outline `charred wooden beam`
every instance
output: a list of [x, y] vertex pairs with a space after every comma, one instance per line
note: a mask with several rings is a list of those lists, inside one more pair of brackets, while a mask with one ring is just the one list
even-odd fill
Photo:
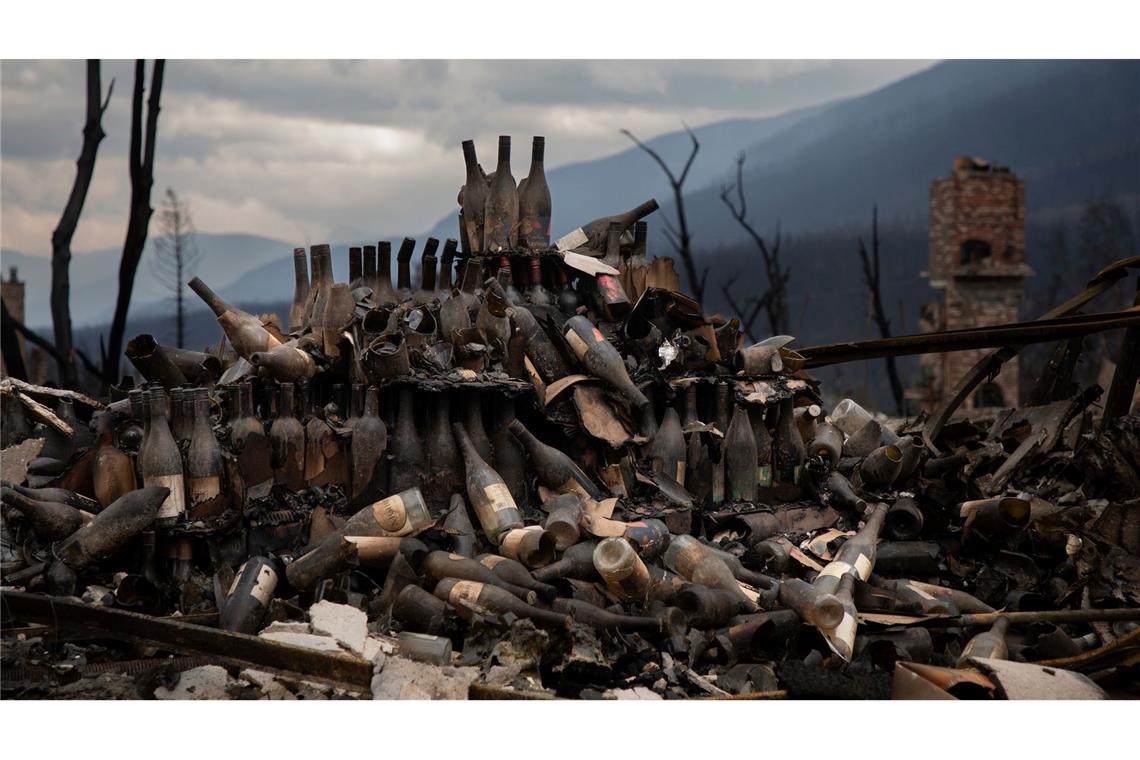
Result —
[[0, 602], [5, 620], [9, 620], [97, 630], [109, 638], [150, 643], [174, 651], [210, 657], [227, 664], [297, 675], [366, 690], [370, 688], [373, 667], [370, 661], [344, 654], [331, 654], [248, 635], [117, 609], [97, 607], [69, 599], [21, 592], [3, 591], [0, 595]]

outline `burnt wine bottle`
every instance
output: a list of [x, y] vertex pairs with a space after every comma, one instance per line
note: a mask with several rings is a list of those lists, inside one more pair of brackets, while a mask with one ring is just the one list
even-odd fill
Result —
[[486, 197], [484, 220], [484, 252], [494, 253], [514, 249], [517, 241], [519, 218], [519, 200], [515, 180], [510, 171], [510, 158], [511, 138], [507, 136], [499, 136], [498, 163]]
[[519, 241], [532, 250], [541, 250], [549, 247], [552, 209], [551, 195], [544, 171], [544, 151], [545, 139], [541, 136], [534, 136], [532, 146], [532, 159], [529, 173], [519, 188]]
[[469, 255], [484, 252], [484, 234], [486, 207], [489, 190], [489, 184], [486, 176], [478, 163], [473, 140], [466, 140], [461, 143], [466, 167], [466, 182], [462, 189], [462, 208], [463, 224], [466, 231], [468, 246], [465, 251]]

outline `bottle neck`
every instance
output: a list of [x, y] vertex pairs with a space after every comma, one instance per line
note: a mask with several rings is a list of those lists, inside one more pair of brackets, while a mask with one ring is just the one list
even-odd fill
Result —
[[195, 424], [209, 428], [210, 424], [209, 401], [205, 394], [196, 395], [193, 401]]
[[622, 223], [624, 230], [637, 221], [658, 209], [658, 204], [655, 199], [651, 199], [624, 214], [619, 217]]
[[363, 250], [359, 247], [350, 247], [349, 252], [349, 282], [355, 282], [361, 279], [363, 267]]
[[377, 272], [380, 284], [386, 284], [390, 289], [391, 283], [391, 244], [385, 241], [379, 243], [378, 250]]
[[303, 248], [295, 248], [294, 253], [295, 281], [295, 290], [298, 294], [302, 294], [308, 290], [309, 284], [309, 280], [305, 249]]
[[476, 450], [469, 436], [466, 431], [461, 425], [456, 424], [451, 426], [453, 436], [459, 446], [468, 468], [475, 466], [483, 461]]
[[510, 173], [510, 155], [511, 147], [510, 138], [500, 137], [498, 149], [498, 162], [496, 170], [496, 176], [499, 172], [504, 171], [508, 174]]
[[432, 255], [426, 255], [422, 258], [421, 275], [421, 289], [427, 291], [431, 291], [435, 290], [436, 273], [436, 258]]
[[363, 247], [362, 258], [362, 275], [366, 283], [372, 283], [376, 275], [376, 247], [369, 245]]
[[226, 313], [234, 310], [228, 303], [223, 300], [203, 282], [198, 277], [194, 277], [189, 283], [192, 290], [214, 311], [215, 315], [219, 317]]
[[445, 291], [450, 292], [452, 288], [452, 273], [457, 242], [453, 239], [448, 239], [445, 243], [439, 269], [438, 284], [438, 289]]
[[477, 182], [482, 182], [482, 177], [478, 165], [477, 157], [474, 145], [472, 141], [464, 141], [462, 145], [468, 183]]
[[378, 417], [378, 390], [373, 387], [369, 387], [366, 392], [365, 396], [364, 417]]

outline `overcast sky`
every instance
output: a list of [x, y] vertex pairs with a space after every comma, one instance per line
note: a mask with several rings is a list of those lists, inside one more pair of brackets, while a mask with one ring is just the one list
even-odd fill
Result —
[[[156, 149], [155, 206], [168, 185], [188, 201], [200, 231], [256, 233], [299, 244], [426, 230], [451, 206], [464, 174], [459, 142], [474, 137], [484, 166], [492, 163], [496, 135], [510, 133], [525, 150], [531, 135], [545, 134], [547, 168], [607, 155], [630, 147], [618, 129], [628, 128], [644, 139], [677, 129], [681, 121], [697, 126], [732, 117], [771, 115], [872, 90], [930, 65], [920, 61], [168, 61]], [[84, 111], [84, 65], [82, 61], [4, 61], [0, 66], [0, 244], [34, 255], [49, 255], [51, 235], [74, 178]], [[72, 248], [77, 251], [122, 245], [130, 190], [126, 162], [133, 66], [128, 60], [103, 63], [103, 88], [116, 79], [92, 187]], [[516, 177], [529, 159], [518, 155]]]

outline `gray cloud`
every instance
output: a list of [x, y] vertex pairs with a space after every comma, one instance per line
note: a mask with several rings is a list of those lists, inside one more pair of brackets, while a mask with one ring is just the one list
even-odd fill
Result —
[[[731, 117], [769, 115], [870, 90], [928, 65], [918, 61], [168, 61], [156, 157], [156, 187], [174, 186], [191, 204], [200, 230], [243, 231], [303, 242], [421, 231], [434, 223], [449, 206], [464, 175], [458, 142], [473, 136], [487, 163], [496, 135], [510, 132], [525, 147], [531, 134], [546, 134], [550, 166], [603, 156], [629, 146], [617, 130], [626, 126], [645, 138], [676, 129], [683, 120], [695, 126]], [[4, 61], [0, 66], [0, 164], [2, 168], [3, 246], [41, 255], [48, 253], [50, 236], [70, 187], [81, 140], [84, 67], [80, 61]], [[103, 123], [108, 136], [101, 147], [95, 178], [75, 242], [77, 251], [120, 244], [125, 229], [128, 187], [126, 159], [133, 62], [109, 61], [103, 64], [104, 87], [115, 76], [115, 93]]]

